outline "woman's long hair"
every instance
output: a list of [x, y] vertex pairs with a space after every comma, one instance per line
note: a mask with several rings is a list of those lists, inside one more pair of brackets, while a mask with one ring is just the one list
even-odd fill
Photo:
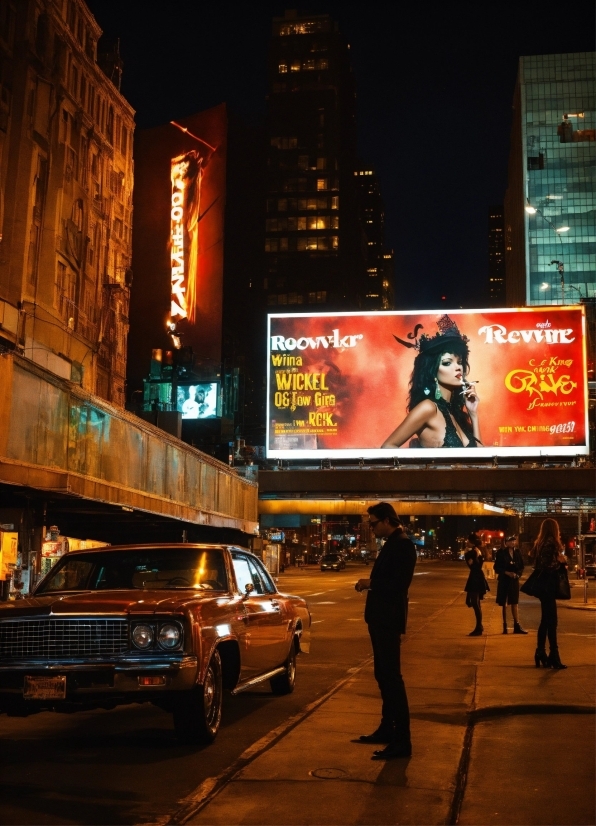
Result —
[[550, 518], [546, 518], [541, 524], [539, 532], [532, 549], [530, 556], [538, 562], [540, 561], [543, 566], [553, 566], [563, 549], [560, 537], [560, 530], [558, 522], [554, 519]]
[[[425, 399], [434, 397], [438, 369], [443, 356], [448, 353], [461, 357], [463, 375], [466, 376], [469, 370], [469, 364], [468, 359], [469, 353], [467, 345], [463, 340], [454, 337], [445, 342], [444, 349], [428, 352], [421, 352], [416, 356], [409, 384], [409, 390], [408, 411], [412, 410], [415, 406]], [[463, 399], [458, 399], [457, 407], [463, 410]]]

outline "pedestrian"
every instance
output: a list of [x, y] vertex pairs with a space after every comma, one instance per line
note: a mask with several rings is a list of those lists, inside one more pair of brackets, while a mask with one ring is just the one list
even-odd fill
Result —
[[407, 536], [400, 520], [391, 504], [382, 502], [368, 508], [370, 526], [376, 538], [386, 540], [375, 561], [369, 579], [358, 579], [355, 587], [358, 592], [367, 591], [364, 619], [367, 624], [373, 650], [375, 678], [378, 684], [382, 701], [381, 723], [371, 735], [362, 735], [356, 742], [371, 744], [385, 744], [385, 748], [374, 751], [372, 760], [384, 760], [410, 756], [412, 752], [408, 700], [401, 671], [400, 654], [401, 635], [406, 631], [408, 604], [408, 591], [413, 575], [416, 562], [416, 551], [414, 545]]
[[482, 569], [484, 561], [481, 549], [482, 541], [478, 534], [472, 532], [468, 537], [468, 549], [464, 555], [464, 559], [469, 568], [469, 575], [464, 589], [466, 593], [466, 605], [474, 610], [476, 626], [468, 636], [480, 636], [483, 632], [481, 602], [485, 593], [490, 590]]
[[519, 599], [519, 580], [524, 568], [524, 564], [521, 553], [517, 545], [517, 535], [512, 535], [506, 538], [504, 547], [498, 549], [494, 565], [494, 570], [498, 577], [496, 603], [502, 607], [503, 635], [508, 633], [506, 614], [507, 605], [510, 606], [514, 624], [513, 634], [528, 634], [519, 623], [518, 607]]
[[[530, 553], [540, 584], [540, 591], [537, 595], [540, 601], [541, 609], [541, 619], [537, 635], [537, 646], [535, 654], [535, 664], [537, 668], [541, 666], [557, 669], [564, 669], [568, 666], [562, 664], [559, 653], [557, 637], [557, 627], [558, 623], [556, 599], [558, 572], [561, 565], [566, 567], [567, 563], [560, 537], [560, 531], [558, 523], [555, 519], [547, 518], [542, 522], [538, 536]], [[546, 642], [547, 636], [549, 643], [549, 656], [546, 655]]]

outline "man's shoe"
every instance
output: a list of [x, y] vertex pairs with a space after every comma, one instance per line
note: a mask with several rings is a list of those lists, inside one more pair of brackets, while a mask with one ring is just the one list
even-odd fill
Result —
[[479, 636], [483, 634], [483, 628], [481, 625], [480, 627], [476, 627], [473, 631], [468, 634], [468, 636]]
[[361, 735], [355, 742], [366, 744], [388, 744], [392, 742], [393, 738], [393, 731], [379, 727], [376, 731], [369, 735]]
[[519, 623], [515, 623], [514, 625], [514, 629], [513, 634], [518, 634], [527, 635], [528, 633], [527, 631], [523, 629]]
[[395, 742], [387, 745], [385, 749], [374, 751], [371, 760], [387, 760], [399, 758], [407, 758], [411, 756], [412, 752], [412, 747], [410, 742]]

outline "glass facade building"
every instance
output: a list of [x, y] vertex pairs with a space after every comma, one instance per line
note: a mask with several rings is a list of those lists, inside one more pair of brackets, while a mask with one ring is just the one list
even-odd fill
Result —
[[596, 295], [596, 193], [594, 188], [596, 173], [596, 76], [595, 53], [578, 53], [521, 57], [514, 103], [514, 114], [508, 188], [505, 206], [505, 235], [507, 274], [507, 303], [515, 305], [570, 304]]

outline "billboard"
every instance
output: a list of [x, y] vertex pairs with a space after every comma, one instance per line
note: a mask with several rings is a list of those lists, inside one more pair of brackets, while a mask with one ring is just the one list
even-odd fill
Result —
[[267, 455], [271, 458], [467, 458], [588, 454], [585, 318], [583, 307], [556, 307], [512, 309], [309, 314], [273, 314], [268, 317], [268, 366]]
[[155, 348], [166, 350], [188, 346], [206, 363], [211, 363], [218, 373], [221, 359], [223, 284], [223, 253], [226, 186], [227, 120], [226, 108], [224, 104], [177, 121], [150, 129], [138, 130], [135, 137], [135, 173], [133, 257], [134, 282], [131, 294], [131, 324], [129, 351], [130, 374], [136, 382], [146, 373], [148, 353]]
[[211, 383], [198, 383], [182, 385], [178, 384], [176, 388], [176, 410], [182, 414], [182, 419], [195, 419], [216, 418], [218, 415], [218, 409], [219, 385], [216, 381]]

